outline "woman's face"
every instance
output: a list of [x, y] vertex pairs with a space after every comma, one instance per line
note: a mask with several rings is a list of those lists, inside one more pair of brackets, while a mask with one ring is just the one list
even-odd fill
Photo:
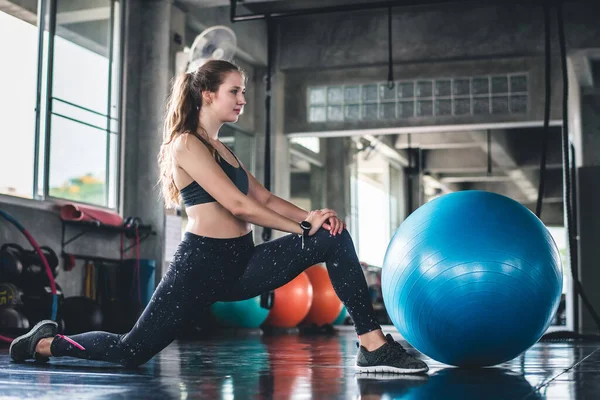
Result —
[[243, 111], [243, 107], [246, 103], [245, 96], [245, 88], [243, 76], [238, 72], [232, 72], [227, 74], [223, 82], [215, 93], [210, 93], [211, 103], [209, 106], [219, 119], [223, 122], [237, 122], [239, 116]]

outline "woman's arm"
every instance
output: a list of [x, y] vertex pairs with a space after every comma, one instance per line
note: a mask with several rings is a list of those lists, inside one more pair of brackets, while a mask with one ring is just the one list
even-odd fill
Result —
[[242, 166], [245, 170], [248, 177], [249, 183], [248, 195], [266, 207], [276, 212], [281, 215], [298, 222], [305, 220], [308, 215], [308, 212], [281, 198], [273, 194], [269, 191], [250, 173]]
[[308, 211], [304, 210], [289, 202], [275, 195], [271, 194], [265, 205], [265, 206], [278, 213], [288, 218], [298, 222], [305, 220], [308, 215]]
[[281, 231], [299, 234], [303, 231], [297, 222], [274, 211], [249, 196], [244, 195], [233, 183], [214, 159], [206, 146], [196, 137], [189, 135], [182, 135], [174, 144], [174, 153], [177, 164], [183, 169], [218, 202], [235, 216], [246, 221], [260, 226], [273, 228]]
[[[273, 194], [264, 187], [252, 174], [248, 172], [241, 162], [240, 164], [246, 172], [249, 180], [249, 188], [248, 195], [268, 208], [283, 216], [299, 223], [307, 218], [310, 213], [285, 200]], [[323, 228], [329, 230], [333, 233], [340, 233], [345, 227], [345, 223], [337, 218], [337, 214], [335, 214], [323, 223]]]

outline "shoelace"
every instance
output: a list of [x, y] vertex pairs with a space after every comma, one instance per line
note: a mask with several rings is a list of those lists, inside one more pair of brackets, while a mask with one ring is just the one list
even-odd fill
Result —
[[396, 350], [402, 352], [406, 352], [406, 349], [398, 342], [393, 340], [393, 337], [389, 334], [386, 335], [386, 340], [388, 344], [389, 344]]
[[[390, 345], [392, 349], [393, 349], [400, 352], [406, 352], [406, 349], [398, 342], [393, 340], [393, 338], [390, 334], [386, 334], [386, 343]], [[356, 341], [356, 347], [360, 349], [360, 343]]]

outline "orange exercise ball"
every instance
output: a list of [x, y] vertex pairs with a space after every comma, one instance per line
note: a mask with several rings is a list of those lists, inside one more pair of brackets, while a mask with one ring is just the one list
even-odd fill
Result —
[[308, 325], [315, 324], [319, 326], [333, 323], [341, 311], [343, 304], [335, 292], [331, 282], [326, 268], [321, 265], [315, 265], [305, 271], [309, 277], [313, 290], [313, 301], [310, 309], [306, 317], [302, 322]]
[[294, 327], [304, 319], [308, 313], [313, 300], [313, 289], [307, 274], [303, 272], [288, 283], [275, 290], [272, 307], [265, 322], [268, 326], [284, 328], [290, 328]]

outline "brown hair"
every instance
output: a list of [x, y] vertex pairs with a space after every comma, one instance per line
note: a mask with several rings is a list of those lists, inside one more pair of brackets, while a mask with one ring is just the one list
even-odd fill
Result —
[[199, 122], [199, 116], [202, 105], [202, 92], [216, 92], [228, 73], [237, 72], [245, 75], [242, 69], [235, 64], [222, 60], [210, 60], [199, 67], [194, 71], [182, 74], [176, 77], [167, 101], [166, 111], [163, 134], [163, 140], [158, 157], [159, 169], [159, 181], [166, 207], [176, 207], [179, 203], [179, 191], [175, 185], [173, 177], [173, 163], [170, 148], [170, 144], [179, 136], [186, 133], [194, 135], [204, 143], [214, 156], [218, 153], [205, 136], [206, 132]]

